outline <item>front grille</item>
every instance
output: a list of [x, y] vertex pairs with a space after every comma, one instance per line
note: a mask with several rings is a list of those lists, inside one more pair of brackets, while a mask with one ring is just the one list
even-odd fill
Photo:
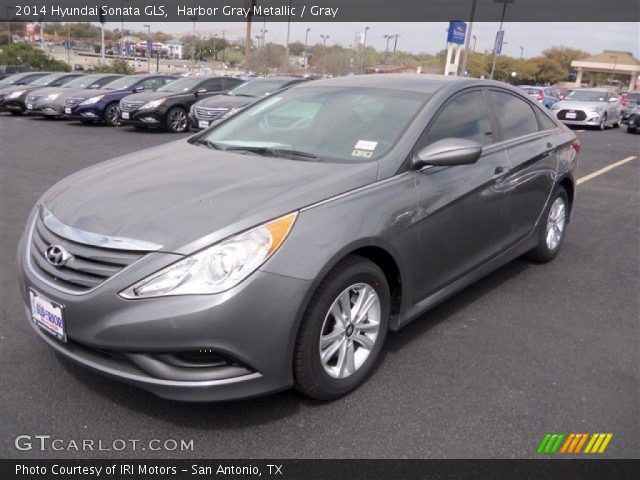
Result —
[[65, 106], [68, 107], [72, 107], [76, 105], [82, 101], [84, 99], [81, 97], [70, 97], [65, 100]]
[[219, 108], [209, 109], [202, 107], [195, 107], [195, 114], [196, 118], [204, 120], [211, 120], [219, 117], [228, 111], [230, 109], [224, 108]]
[[128, 101], [122, 100], [120, 103], [120, 107], [121, 111], [125, 112], [129, 112], [137, 110], [139, 107], [148, 102], [144, 101]]
[[[39, 214], [33, 229], [30, 249], [30, 258], [32, 267], [36, 273], [53, 285], [80, 293], [95, 288], [127, 266], [131, 264], [144, 256], [145, 252], [109, 249], [87, 245], [68, 240], [54, 233], [46, 227]], [[60, 267], [53, 266], [45, 259], [45, 252], [52, 245], [61, 246], [73, 256], [67, 263]]]
[[[578, 110], [568, 110], [564, 109], [566, 110], [560, 110], [558, 113], [557, 118], [561, 120], [575, 120], [579, 121], [584, 120], [586, 119], [586, 115], [584, 111]], [[571, 118], [567, 119], [566, 114], [570, 112], [575, 112], [576, 114], [575, 118]]]

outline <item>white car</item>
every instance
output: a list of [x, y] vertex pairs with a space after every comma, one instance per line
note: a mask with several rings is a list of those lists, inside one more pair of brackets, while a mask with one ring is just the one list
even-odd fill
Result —
[[551, 110], [560, 121], [566, 125], [587, 126], [594, 126], [602, 130], [610, 126], [619, 127], [621, 122], [621, 112], [622, 108], [620, 98], [613, 90], [606, 88], [587, 88], [585, 89], [577, 89], [568, 94], [565, 99], [552, 105]]

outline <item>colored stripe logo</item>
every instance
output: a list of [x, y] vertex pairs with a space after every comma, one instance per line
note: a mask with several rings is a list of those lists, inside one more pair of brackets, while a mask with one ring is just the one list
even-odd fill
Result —
[[563, 433], [547, 433], [543, 438], [537, 449], [537, 454], [578, 454], [582, 453], [589, 454], [600, 454], [604, 453], [613, 436], [613, 433], [571, 433], [567, 434]]

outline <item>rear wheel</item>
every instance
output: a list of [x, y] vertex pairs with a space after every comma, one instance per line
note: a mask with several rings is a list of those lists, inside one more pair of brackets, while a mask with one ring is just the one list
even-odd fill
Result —
[[166, 123], [167, 130], [173, 133], [181, 133], [185, 131], [188, 127], [188, 119], [187, 112], [180, 107], [174, 107], [167, 112]]
[[354, 255], [346, 258], [330, 271], [321, 283], [311, 299], [299, 330], [294, 355], [294, 370], [297, 390], [316, 399], [329, 400], [345, 395], [363, 383], [373, 368], [382, 348], [386, 337], [390, 304], [389, 288], [383, 272], [376, 264], [364, 258]]
[[636, 133], [636, 127], [632, 127], [628, 126], [627, 128], [627, 132], [630, 133]]
[[107, 126], [115, 126], [119, 125], [119, 113], [118, 104], [114, 102], [114, 103], [110, 104], [105, 108], [104, 115], [104, 121]]
[[558, 187], [553, 196], [547, 208], [543, 217], [545, 220], [540, 229], [538, 241], [538, 245], [532, 250], [527, 253], [526, 257], [536, 262], [543, 263], [549, 262], [556, 256], [562, 245], [564, 239], [569, 213], [569, 204], [567, 194], [564, 188]]

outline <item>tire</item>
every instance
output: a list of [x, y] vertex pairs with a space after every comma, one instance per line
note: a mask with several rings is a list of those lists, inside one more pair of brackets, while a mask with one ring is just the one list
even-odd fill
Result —
[[24, 112], [22, 110], [18, 111], [13, 110], [9, 112], [11, 113], [11, 114], [15, 116], [21, 116]]
[[613, 125], [614, 128], [619, 128], [621, 125], [620, 120], [617, 120]]
[[607, 128], [606, 126], [607, 114], [605, 113], [602, 118], [598, 126], [599, 130], [603, 131]]
[[628, 125], [627, 129], [627, 133], [636, 133], [636, 127], [629, 127]]
[[167, 112], [166, 117], [165, 125], [167, 130], [172, 133], [180, 133], [184, 132], [188, 130], [189, 126], [188, 114], [183, 108], [179, 107], [173, 107]]
[[105, 125], [112, 127], [116, 126], [120, 123], [118, 119], [119, 114], [118, 109], [118, 104], [119, 103], [115, 102], [108, 105], [107, 106], [104, 111], [103, 118]]
[[[305, 395], [321, 400], [331, 400], [345, 395], [363, 383], [371, 372], [378, 358], [386, 337], [390, 307], [390, 292], [384, 273], [376, 264], [362, 257], [350, 255], [333, 268], [322, 281], [310, 300], [299, 329], [294, 352], [294, 371], [296, 388]], [[340, 299], [348, 299], [349, 309], [357, 317], [340, 324], [333, 312], [344, 312]], [[353, 310], [360, 298], [372, 300], [365, 317], [359, 317]], [[321, 357], [321, 351], [326, 356], [324, 363]], [[325, 343], [321, 346], [321, 336]]]
[[[563, 187], [557, 187], [542, 217], [544, 219], [541, 224], [538, 236], [538, 245], [533, 249], [525, 254], [525, 257], [537, 263], [545, 263], [553, 260], [561, 248], [563, 243], [570, 214], [570, 207], [567, 194]], [[551, 222], [554, 217], [558, 218], [558, 211], [556, 205], [562, 204], [562, 226], [560, 227], [558, 223], [554, 222], [555, 226], [556, 238], [555, 242], [549, 240], [550, 231], [554, 226]]]

